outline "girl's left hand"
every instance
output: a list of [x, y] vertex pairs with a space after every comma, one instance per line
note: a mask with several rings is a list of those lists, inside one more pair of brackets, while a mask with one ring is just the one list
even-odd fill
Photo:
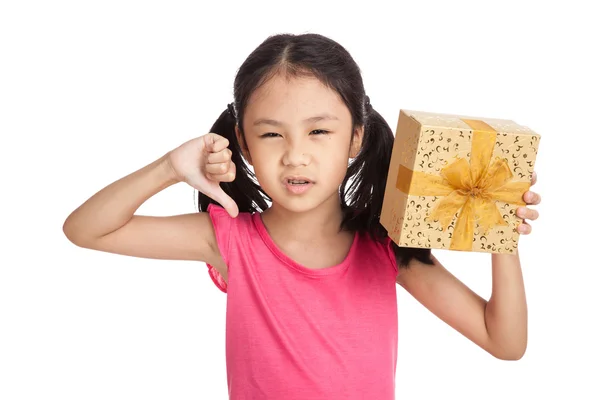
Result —
[[[531, 233], [532, 227], [527, 221], [528, 220], [532, 221], [537, 219], [539, 215], [538, 211], [527, 207], [517, 207], [517, 216], [518, 216], [524, 219], [523, 223], [518, 226], [518, 232], [521, 234], [527, 234]], [[541, 201], [541, 197], [539, 194], [532, 191], [528, 191], [523, 195], [523, 199], [527, 205], [538, 205]], [[535, 184], [537, 180], [537, 175], [535, 170], [532, 175], [532, 179], [531, 186]]]

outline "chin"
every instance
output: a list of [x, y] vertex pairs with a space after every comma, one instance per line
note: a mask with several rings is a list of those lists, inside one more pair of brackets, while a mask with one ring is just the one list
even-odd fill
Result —
[[291, 212], [298, 213], [303, 213], [311, 211], [321, 206], [325, 203], [328, 203], [334, 196], [335, 198], [336, 204], [340, 204], [339, 199], [339, 195], [337, 191], [328, 195], [321, 193], [308, 193], [301, 195], [297, 195], [289, 194], [284, 191], [274, 194], [271, 198], [274, 204]]
[[291, 212], [299, 214], [309, 212], [313, 210], [319, 206], [320, 202], [303, 199], [298, 199], [291, 199], [293, 200], [285, 199], [281, 199], [279, 202], [274, 199], [273, 203]]

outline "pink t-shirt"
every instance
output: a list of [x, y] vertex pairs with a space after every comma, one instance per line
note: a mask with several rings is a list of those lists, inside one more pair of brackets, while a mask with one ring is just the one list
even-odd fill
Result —
[[228, 285], [212, 266], [208, 266], [210, 275], [217, 286], [227, 294], [226, 335], [226, 358], [229, 395], [232, 400], [261, 399], [308, 400], [313, 399], [344, 400], [363, 399], [383, 400], [394, 399], [398, 333], [396, 286], [397, 267], [388, 241], [382, 244], [373, 241], [366, 235], [357, 235], [345, 260], [338, 265], [322, 269], [309, 269], [292, 260], [279, 249], [269, 235], [259, 214], [242, 213], [233, 220], [222, 207], [210, 205], [208, 209], [215, 229], [218, 245], [228, 269]]

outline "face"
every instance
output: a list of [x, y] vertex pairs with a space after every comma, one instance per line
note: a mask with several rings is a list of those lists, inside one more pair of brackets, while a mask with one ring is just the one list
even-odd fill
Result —
[[[280, 206], [295, 212], [305, 212], [325, 203], [339, 207], [339, 187], [345, 177], [349, 160], [358, 154], [363, 134], [361, 127], [353, 131], [350, 112], [337, 93], [325, 86], [315, 78], [287, 78], [277, 75], [253, 93], [244, 114], [244, 139], [240, 140], [243, 148], [245, 143], [244, 155], [253, 168], [260, 185], [273, 200], [273, 206]], [[236, 127], [239, 140], [241, 134]]]

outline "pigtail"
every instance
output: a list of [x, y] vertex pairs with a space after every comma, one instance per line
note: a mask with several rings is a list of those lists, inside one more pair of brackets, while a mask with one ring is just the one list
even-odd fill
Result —
[[[252, 213], [266, 210], [267, 206], [266, 199], [271, 200], [268, 196], [259, 186], [253, 173], [243, 158], [243, 154], [235, 133], [236, 118], [233, 110], [233, 106], [229, 105], [227, 109], [223, 111], [210, 129], [210, 132], [218, 134], [226, 138], [229, 142], [229, 148], [232, 153], [232, 160], [236, 167], [236, 174], [235, 179], [231, 182], [221, 182], [220, 184], [225, 193], [229, 195], [236, 203], [240, 212], [247, 212]], [[206, 211], [210, 203], [220, 205], [209, 197], [200, 192], [198, 194], [198, 207], [200, 211]]]
[[[340, 189], [340, 196], [344, 212], [343, 226], [351, 230], [368, 231], [376, 240], [384, 240], [387, 236], [387, 232], [379, 221], [381, 213], [394, 140], [393, 132], [383, 117], [371, 107], [367, 99], [365, 128], [361, 151], [351, 164]], [[426, 264], [432, 265], [431, 249], [398, 247], [394, 242], [391, 242], [399, 265], [406, 267], [411, 259], [414, 258]], [[352, 181], [346, 190], [347, 183]]]

